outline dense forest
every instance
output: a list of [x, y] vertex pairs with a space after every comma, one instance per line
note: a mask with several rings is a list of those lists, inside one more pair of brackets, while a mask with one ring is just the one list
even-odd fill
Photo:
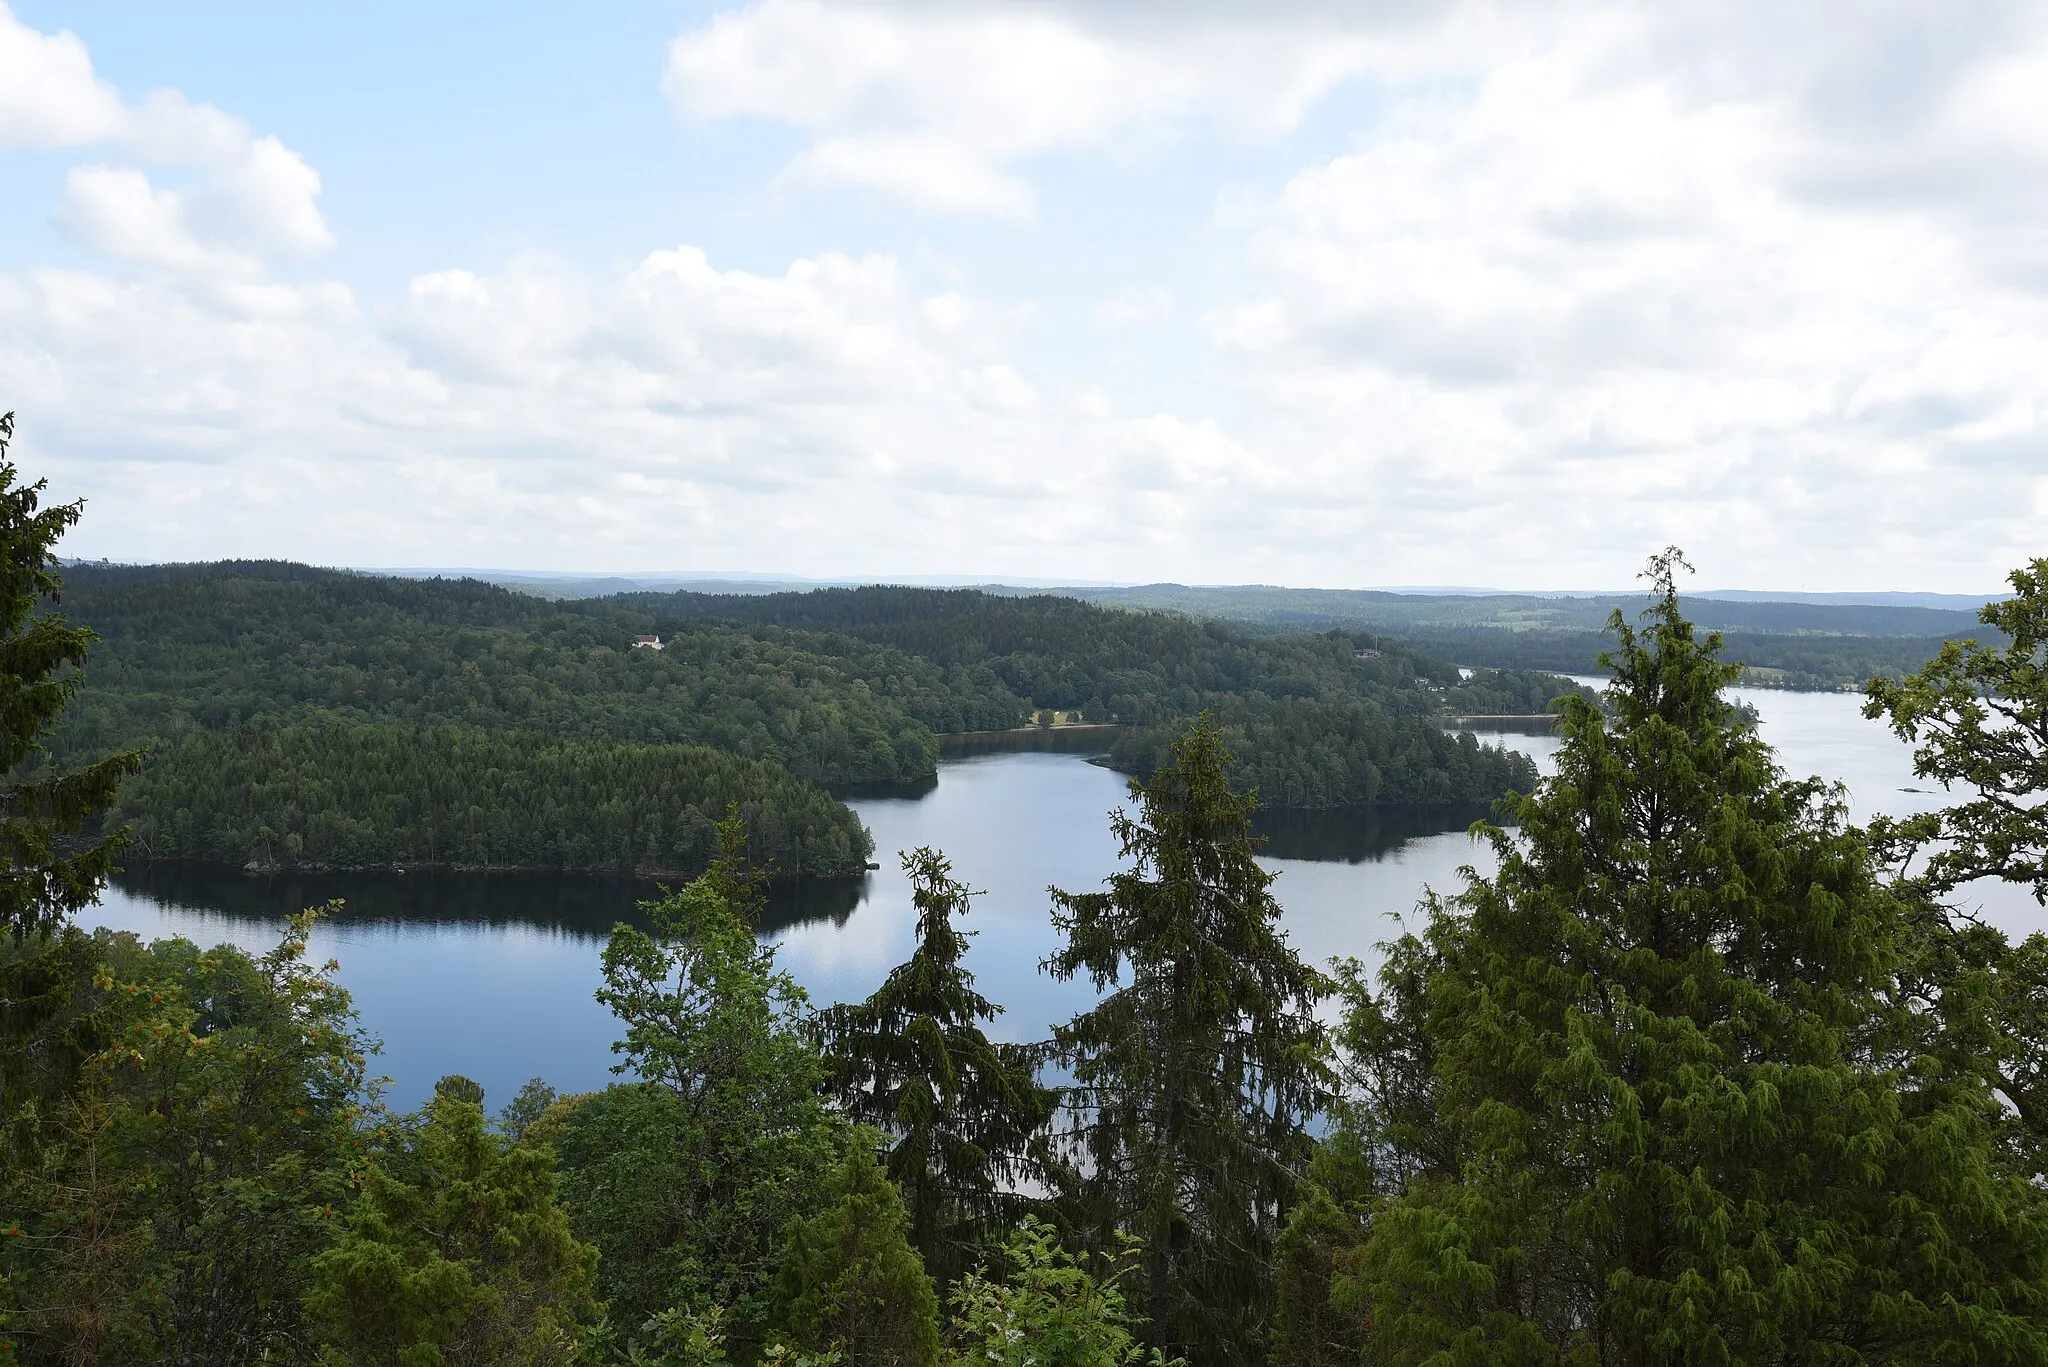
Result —
[[[1535, 763], [1520, 752], [1480, 745], [1472, 734], [1403, 727], [1369, 709], [1309, 701], [1286, 701], [1256, 712], [1223, 718], [1230, 784], [1240, 791], [1256, 791], [1263, 805], [1292, 809], [1318, 809], [1387, 803], [1483, 803], [1508, 790], [1528, 791], [1538, 778]], [[1181, 728], [1171, 723], [1142, 728], [1118, 738], [1112, 752], [1112, 764], [1125, 771], [1149, 775], [1168, 762]]]
[[[706, 618], [661, 618], [609, 600], [559, 605], [468, 580], [420, 581], [312, 570], [299, 565], [230, 563], [179, 567], [68, 567], [65, 578], [66, 612], [101, 637], [91, 661], [93, 686], [59, 742], [83, 750], [266, 719], [283, 723], [380, 720], [517, 729], [574, 739], [705, 744], [749, 758], [767, 759], [814, 783], [907, 780], [927, 776], [936, 760], [935, 732], [1015, 726], [1025, 707], [990, 674], [951, 670], [843, 635], [772, 630], [741, 631]], [[634, 649], [634, 638], [660, 631], [664, 650]]]
[[[1964, 889], [1989, 876], [2048, 895], [2047, 559], [2013, 575], [2016, 597], [1984, 609], [2007, 645], [1949, 646], [1909, 677], [1872, 684], [1866, 712], [1917, 745], [1916, 771], [1957, 790], [1949, 809], [1851, 827], [1837, 786], [1788, 774], [1727, 690], [1740, 671], [1680, 610], [1675, 550], [1651, 561], [1659, 598], [1638, 626], [1616, 619], [1611, 687], [1561, 701], [1556, 773], [1510, 801], [1489, 868], [1427, 895], [1379, 968], [1305, 963], [1287, 937], [1229, 742], [1343, 701], [1259, 693], [1239, 721], [1183, 727], [1109, 825], [1124, 858], [1099, 887], [1047, 890], [1057, 944], [1041, 971], [1094, 992], [1047, 1040], [1004, 1042], [963, 958], [974, 901], [941, 850], [904, 851], [917, 919], [909, 955], [866, 999], [817, 1012], [756, 931], [768, 903], [741, 814], [713, 826], [706, 869], [610, 932], [594, 993], [616, 1022], [617, 1082], [565, 1096], [537, 1077], [494, 1113], [475, 1081], [448, 1075], [417, 1112], [393, 1113], [368, 1075], [373, 1048], [330, 964], [309, 957], [310, 909], [265, 953], [77, 928], [129, 837], [98, 823], [144, 758], [129, 750], [53, 768], [42, 745], [89, 688], [92, 635], [56, 611], [55, 542], [80, 514], [19, 485], [0, 458], [0, 1177], [0, 1363], [332, 1367], [1441, 1367], [1445, 1364], [2042, 1363], [2048, 1345], [2048, 935], [2013, 943], [1970, 913]], [[436, 758], [596, 791], [617, 771], [710, 805], [756, 760], [421, 719], [256, 717], [171, 738], [219, 773], [276, 774], [284, 812], [355, 739], [419, 801], [383, 824], [401, 834], [491, 792], [431, 774]]]
[[[477, 582], [361, 576], [272, 561], [65, 569], [65, 612], [98, 635], [87, 690], [50, 745], [56, 760], [143, 746], [150, 760], [115, 815], [136, 825], [139, 856], [318, 866], [445, 864], [701, 872], [710, 822], [734, 801], [748, 811], [759, 855], [785, 872], [845, 872], [865, 859], [853, 816], [812, 786], [930, 781], [942, 734], [1014, 728], [1041, 707], [1144, 728], [1115, 762], [1142, 775], [1175, 725], [1207, 709], [1229, 722], [1246, 748], [1240, 782], [1273, 781], [1273, 805], [1490, 799], [1527, 780], [1527, 765], [1451, 742], [1437, 724], [1448, 713], [1541, 712], [1568, 684], [1542, 673], [1486, 670], [1473, 678], [1408, 646], [1347, 633], [1263, 638], [1171, 615], [1100, 608], [1066, 598], [882, 588], [781, 595], [634, 594], [561, 603]], [[697, 746], [752, 763], [719, 766]], [[598, 797], [608, 765], [624, 785]], [[1312, 715], [1330, 729], [1320, 738], [1297, 722]]]
[[555, 739], [525, 732], [378, 723], [286, 727], [260, 720], [222, 732], [186, 730], [125, 783], [114, 817], [130, 824], [137, 856], [315, 867], [439, 866], [555, 868], [695, 875], [715, 854], [715, 823], [732, 812], [746, 821], [755, 859], [791, 874], [842, 875], [862, 870], [872, 849], [868, 835], [849, 809], [775, 765], [700, 746]]
[[[547, 1364], [556, 1367], [1425, 1367], [1444, 1362], [2040, 1362], [2048, 1351], [2047, 937], [2013, 944], [1944, 901], [1973, 876], [2010, 877], [2048, 893], [2048, 821], [2005, 816], [2040, 793], [2040, 740], [2012, 717], [2047, 706], [2036, 656], [2048, 636], [2048, 560], [2003, 614], [2013, 648], [1949, 653], [1871, 697], [1872, 711], [1921, 741], [1925, 773], [1975, 773], [1979, 798], [1907, 824], [1852, 829], [1824, 781], [1788, 778], [1725, 689], [1738, 673], [1668, 600], [1640, 630], [1622, 627], [1606, 708], [1568, 698], [1557, 775], [1516, 801], [1517, 830], [1493, 830], [1498, 870], [1426, 902], [1375, 978], [1351, 961], [1313, 968], [1288, 944], [1220, 728], [1184, 730], [1113, 828], [1127, 862], [1098, 889], [1052, 890], [1053, 976], [1091, 980], [1100, 997], [1037, 1044], [991, 1041], [996, 1013], [961, 962], [973, 900], [938, 850], [906, 852], [918, 919], [911, 953], [866, 1000], [815, 1012], [749, 925], [762, 906], [737, 819], [721, 825], [709, 870], [611, 933], [596, 997], [615, 1015], [624, 1078], [598, 1092], [561, 1096], [538, 1077], [492, 1114], [477, 1083], [450, 1075], [418, 1112], [391, 1114], [366, 1087], [368, 1047], [345, 992], [306, 956], [310, 913], [267, 955], [61, 927], [109, 847], [12, 865], [0, 978], [7, 1035], [0, 1345], [19, 1363]], [[56, 782], [112, 797], [116, 767], [18, 783], [6, 796], [28, 847], [84, 821], [34, 800]], [[64, 704], [64, 688], [31, 692], [30, 731]], [[1910, 878], [1900, 857], [1930, 841], [1941, 858]]]

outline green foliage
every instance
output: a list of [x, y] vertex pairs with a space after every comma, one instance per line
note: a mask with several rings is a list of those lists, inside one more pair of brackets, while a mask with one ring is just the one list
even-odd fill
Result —
[[1994, 1103], [1978, 1072], [1943, 1056], [1936, 1026], [1903, 997], [1906, 908], [1881, 885], [1835, 790], [1783, 778], [1752, 726], [1721, 695], [1736, 671], [1678, 610], [1672, 551], [1652, 562], [1659, 598], [1640, 632], [1616, 618], [1611, 724], [1582, 700], [1567, 702], [1557, 775], [1515, 806], [1521, 838], [1493, 832], [1500, 872], [1430, 906], [1427, 931], [1393, 946], [1385, 990], [1351, 1038], [1386, 1055], [1360, 1068], [1391, 1100], [1365, 1095], [1356, 1143], [1381, 1183], [1363, 1243], [1341, 1256], [1334, 1301], [1355, 1313], [1369, 1361], [1581, 1363], [1887, 1361], [2037, 1362], [2048, 1349], [2048, 1249], [2040, 1193], [2002, 1167], [1992, 1135]]
[[311, 1346], [299, 1305], [311, 1282], [310, 1259], [327, 1243], [351, 1189], [365, 1061], [346, 994], [304, 960], [308, 916], [297, 919], [279, 947], [258, 960], [228, 946], [204, 951], [180, 939], [142, 947], [130, 937], [101, 931], [74, 961], [92, 976], [67, 996], [73, 1019], [91, 1019], [102, 1042], [44, 1118], [48, 1137], [33, 1166], [9, 1175], [4, 1206], [19, 1222], [5, 1242], [10, 1321], [23, 1362], [244, 1363], [302, 1358]]
[[1102, 1238], [1123, 1229], [1141, 1241], [1145, 1303], [1155, 1344], [1211, 1362], [1241, 1363], [1262, 1360], [1271, 1293], [1270, 1261], [1283, 1210], [1311, 1152], [1305, 1126], [1324, 1100], [1323, 1033], [1314, 1013], [1324, 980], [1300, 961], [1276, 925], [1280, 913], [1248, 832], [1252, 799], [1230, 793], [1223, 739], [1206, 720], [1191, 729], [1175, 749], [1174, 763], [1131, 791], [1139, 814], [1114, 813], [1111, 826], [1130, 865], [1094, 894], [1054, 892], [1055, 922], [1069, 942], [1046, 965], [1062, 981], [1085, 971], [1099, 989], [1112, 988], [1097, 1006], [1055, 1030], [1055, 1049], [1072, 1068], [1074, 1120], [1066, 1134], [1082, 1171], [1078, 1216]]
[[864, 1135], [857, 1132], [823, 1191], [818, 1212], [792, 1222], [773, 1294], [769, 1323], [778, 1341], [800, 1351], [835, 1354], [848, 1367], [934, 1367], [938, 1359], [938, 1303], [931, 1279], [908, 1239], [909, 1223], [900, 1193], [886, 1177]]
[[846, 1128], [821, 1099], [822, 1065], [808, 1040], [803, 990], [773, 966], [773, 950], [760, 945], [720, 889], [738, 884], [730, 867], [720, 862], [709, 875], [646, 907], [655, 925], [652, 934], [619, 925], [604, 953], [605, 986], [597, 994], [624, 1025], [619, 1068], [641, 1079], [551, 1109], [535, 1124], [557, 1153], [577, 1234], [600, 1248], [599, 1289], [616, 1324], [639, 1325], [661, 1310], [727, 1309], [743, 1345], [759, 1345], [767, 1287], [779, 1264], [782, 1234], [791, 1218], [815, 1210], [819, 1186], [839, 1160]]
[[275, 726], [258, 722], [224, 733], [190, 732], [155, 754], [145, 772], [125, 788], [115, 816], [132, 822], [137, 851], [151, 857], [342, 867], [445, 864], [699, 874], [716, 852], [716, 819], [736, 806], [753, 831], [757, 855], [786, 873], [845, 874], [863, 869], [873, 842], [847, 807], [776, 766], [699, 746], [568, 740], [464, 726]]
[[[288, 725], [382, 722], [524, 731], [566, 740], [699, 744], [778, 764], [814, 782], [903, 781], [929, 776], [938, 756], [933, 731], [1014, 725], [1023, 707], [991, 677], [944, 669], [879, 646], [821, 633], [738, 628], [698, 616], [662, 615], [628, 598], [556, 604], [469, 580], [399, 580], [270, 563], [229, 562], [198, 566], [70, 567], [73, 611], [102, 637], [85, 706], [64, 730], [70, 746], [172, 741], [190, 730], [223, 731], [258, 718]], [[643, 633], [665, 638], [660, 651], [630, 646]]]
[[1342, 630], [1313, 635], [1247, 635], [1224, 624], [1167, 613], [1117, 611], [1055, 595], [1003, 596], [973, 591], [880, 587], [714, 598], [680, 594], [663, 601], [739, 619], [842, 633], [893, 647], [948, 667], [989, 671], [1013, 693], [1040, 708], [1083, 711], [1088, 719], [1150, 726], [1182, 722], [1202, 710], [1262, 712], [1271, 703], [1293, 700], [1376, 703], [1387, 717], [1418, 719], [1500, 711], [1543, 712], [1549, 699], [1573, 686], [1551, 675], [1504, 671], [1462, 681], [1456, 667], [1397, 642]]
[[1146, 1350], [1136, 1335], [1145, 1320], [1128, 1308], [1122, 1284], [1138, 1270], [1131, 1248], [1124, 1244], [1099, 1278], [1063, 1249], [1050, 1226], [1029, 1216], [1005, 1246], [1005, 1260], [1012, 1270], [1000, 1281], [983, 1269], [968, 1274], [954, 1290], [948, 1335], [951, 1363], [981, 1367], [1185, 1367], [1178, 1358], [1168, 1363], [1157, 1348]]
[[566, 1214], [556, 1202], [551, 1157], [544, 1150], [509, 1142], [487, 1131], [476, 1083], [446, 1078], [422, 1112], [381, 1126], [342, 1236], [312, 1262], [315, 1280], [306, 1300], [326, 1364], [462, 1367], [466, 1364], [529, 1367], [568, 1362], [581, 1323], [597, 1310], [590, 1292], [597, 1252], [573, 1239]]
[[[626, 1334], [607, 1324], [585, 1337], [575, 1360], [579, 1367], [734, 1367], [727, 1351], [727, 1335], [723, 1311], [715, 1307], [704, 1312], [662, 1311], [651, 1317], [637, 1329]], [[840, 1358], [833, 1352], [818, 1354], [794, 1351], [776, 1342], [759, 1354], [759, 1367], [834, 1367]]]
[[[1880, 853], [1910, 871], [1912, 858], [1925, 853], [1925, 864], [1906, 881], [1916, 894], [1937, 902], [1977, 878], [1995, 878], [2031, 887], [2037, 901], [2048, 903], [2048, 559], [2037, 559], [2010, 575], [2014, 597], [1986, 605], [1978, 616], [2005, 645], [1953, 640], [1921, 669], [1901, 680], [1873, 679], [1864, 715], [1885, 718], [1901, 739], [1916, 743], [1915, 774], [1971, 796], [1936, 811], [1901, 820], [1877, 818], [1870, 833]], [[1928, 919], [1927, 997], [1954, 1029], [1974, 1029], [1973, 1053], [1990, 1064], [1993, 1082], [2011, 1111], [2013, 1138], [2025, 1170], [2048, 1179], [2048, 936], [2036, 933], [2017, 946], [1967, 917], [1942, 909]], [[1959, 1011], [1948, 999], [1969, 1004]]]
[[[60, 593], [55, 544], [81, 516], [82, 503], [40, 506], [47, 481], [21, 484], [6, 451], [14, 429], [14, 414], [0, 414], [0, 777], [0, 845], [6, 856], [0, 875], [0, 936], [46, 935], [97, 897], [121, 845], [118, 835], [83, 843], [73, 840], [115, 797], [121, 778], [135, 769], [139, 758], [134, 752], [112, 755], [69, 772], [38, 763], [49, 735], [75, 699], [94, 634], [41, 607]], [[0, 983], [0, 994], [13, 998], [8, 984]]]
[[832, 1088], [846, 1116], [888, 1134], [887, 1174], [901, 1188], [909, 1211], [910, 1239], [942, 1286], [987, 1254], [996, 1232], [1013, 1224], [1023, 1204], [1016, 1188], [1046, 1173], [1041, 1137], [1052, 1116], [1057, 1094], [1037, 1083], [1034, 1050], [989, 1041], [981, 1026], [1002, 1010], [973, 990], [973, 977], [961, 962], [969, 932], [956, 930], [953, 920], [967, 913], [972, 893], [952, 876], [950, 863], [936, 850], [922, 848], [902, 856], [918, 916], [916, 949], [865, 1002], [827, 1008], [817, 1019]]
[[1275, 1312], [1271, 1334], [1273, 1367], [1348, 1367], [1365, 1359], [1365, 1337], [1358, 1318], [1339, 1296], [1340, 1285], [1352, 1271], [1357, 1248], [1363, 1241], [1378, 1201], [1376, 1164], [1359, 1140], [1357, 1117], [1348, 1117], [1322, 1140], [1275, 1248]]
[[[1520, 752], [1480, 745], [1471, 733], [1455, 734], [1416, 719], [1387, 716], [1376, 704], [1287, 701], [1251, 713], [1224, 711], [1223, 740], [1232, 757], [1227, 773], [1233, 789], [1256, 792], [1263, 807], [1310, 809], [1390, 803], [1486, 803], [1509, 791], [1531, 788], [1538, 774], [1533, 761]], [[1169, 761], [1180, 730], [1178, 723], [1141, 729], [1117, 739], [1111, 758], [1119, 769], [1148, 776]]]
[[2038, 901], [2048, 904], [2048, 559], [2038, 559], [2009, 576], [2016, 596], [1984, 606], [1979, 618], [2007, 639], [2002, 648], [1971, 640], [1947, 642], [1938, 656], [1906, 679], [1872, 679], [1867, 689], [1866, 717], [1885, 717], [1902, 740], [1916, 743], [1915, 772], [1919, 777], [1976, 793], [1975, 798], [1902, 822], [1873, 823], [1878, 839], [1932, 851], [1921, 880], [1938, 894], [1982, 876], [2030, 885]]
[[600, 1325], [581, 1342], [575, 1360], [579, 1367], [733, 1367], [726, 1352], [722, 1310], [715, 1308], [695, 1314], [676, 1310], [658, 1311], [632, 1332], [623, 1332], [609, 1322]]
[[499, 1130], [515, 1141], [521, 1139], [532, 1125], [559, 1098], [556, 1090], [541, 1077], [534, 1077], [526, 1082], [498, 1115]]

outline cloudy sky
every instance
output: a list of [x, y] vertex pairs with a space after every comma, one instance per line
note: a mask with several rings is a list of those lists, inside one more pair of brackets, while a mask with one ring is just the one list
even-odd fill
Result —
[[1705, 3], [950, 3], [508, 6], [48, 3], [0, 4], [0, 407], [20, 410], [17, 462], [90, 506], [69, 550], [130, 560], [276, 554], [334, 564], [1367, 585], [1613, 586], [1674, 540], [1715, 587], [1983, 591], [2048, 545], [2048, 8], [2036, 3]]

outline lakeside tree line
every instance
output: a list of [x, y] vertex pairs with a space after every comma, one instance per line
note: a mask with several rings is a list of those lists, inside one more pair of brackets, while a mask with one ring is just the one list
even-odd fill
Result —
[[[1101, 609], [1066, 598], [1005, 599], [968, 591], [866, 590], [755, 599], [679, 594], [553, 603], [480, 583], [352, 575], [269, 561], [185, 566], [70, 566], [65, 575], [66, 614], [97, 635], [87, 688], [50, 741], [57, 761], [134, 747], [150, 752], [145, 777], [127, 787], [115, 817], [135, 824], [135, 857], [349, 867], [429, 863], [701, 873], [711, 824], [734, 801], [747, 810], [760, 857], [788, 872], [844, 872], [865, 862], [856, 817], [818, 787], [930, 780], [941, 733], [1016, 727], [1039, 705], [1145, 726], [1112, 762], [1143, 775], [1187, 717], [1209, 708], [1233, 727], [1244, 785], [1271, 777], [1270, 805], [1489, 800], [1526, 779], [1526, 762], [1446, 741], [1435, 720], [1447, 712], [1541, 711], [1567, 683], [1540, 673], [1487, 670], [1474, 677], [1391, 642], [1366, 648], [1347, 633], [1263, 641], [1176, 617]], [[638, 636], [660, 636], [661, 651], [631, 645]]]
[[308, 914], [267, 955], [71, 928], [105, 877], [120, 839], [79, 840], [138, 760], [132, 752], [53, 771], [37, 750], [77, 690], [89, 635], [37, 606], [56, 586], [51, 546], [78, 513], [0, 476], [0, 834], [11, 856], [0, 881], [0, 1349], [23, 1363], [1086, 1365], [1901, 1363], [2036, 1364], [2048, 1359], [2048, 937], [2014, 942], [1953, 908], [1969, 880], [1999, 876], [2048, 896], [2048, 559], [2014, 575], [2015, 598], [1985, 609], [2005, 644], [1954, 647], [1868, 700], [1966, 800], [1931, 817], [1851, 827], [1837, 788], [1786, 774], [1726, 689], [1737, 672], [1679, 610], [1674, 552], [1653, 561], [1656, 602], [1639, 627], [1617, 618], [1605, 707], [1568, 697], [1556, 773], [1510, 801], [1494, 873], [1430, 895], [1380, 968], [1306, 965], [1287, 942], [1220, 727], [1193, 725], [1112, 820], [1125, 866], [1097, 889], [1054, 890], [1052, 976], [1090, 981], [1099, 999], [1037, 1044], [1004, 1044], [963, 960], [973, 900], [940, 851], [906, 853], [918, 918], [914, 951], [867, 1000], [815, 1011], [751, 928], [762, 897], [738, 820], [724, 824], [710, 869], [610, 936], [598, 996], [618, 1020], [619, 1082], [569, 1097], [536, 1080], [491, 1116], [475, 1082], [449, 1076], [418, 1113], [390, 1114], [365, 1085], [370, 1049], [331, 970], [307, 958]]
[[869, 835], [850, 809], [776, 765], [697, 745], [588, 741], [461, 726], [408, 726], [380, 723], [286, 726], [260, 721], [225, 732], [187, 731], [126, 781], [111, 817], [130, 828], [132, 856], [300, 867], [438, 866], [638, 871], [685, 878], [703, 871], [716, 851], [715, 821], [731, 812], [747, 823], [755, 859], [795, 875], [842, 876], [862, 871], [873, 849]]

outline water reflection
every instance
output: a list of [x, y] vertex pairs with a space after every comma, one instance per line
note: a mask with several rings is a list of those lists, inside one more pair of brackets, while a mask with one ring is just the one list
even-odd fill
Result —
[[[333, 926], [417, 926], [529, 927], [600, 942], [619, 921], [645, 925], [639, 904], [660, 897], [663, 887], [653, 880], [588, 874], [496, 873], [282, 872], [256, 875], [216, 865], [155, 863], [131, 868], [114, 876], [112, 886], [123, 896], [167, 910], [203, 910], [217, 919], [273, 927], [298, 910], [341, 900], [344, 908], [327, 922]], [[868, 878], [805, 880], [772, 884], [760, 933], [773, 936], [804, 923], [843, 926], [867, 896]]]
[[1090, 756], [1106, 755], [1118, 737], [1131, 728], [1119, 725], [1100, 724], [1012, 730], [1008, 731], [967, 733], [940, 736], [942, 758], [953, 759], [1004, 753], [1051, 753]]
[[1355, 863], [1382, 861], [1412, 841], [1451, 832], [1465, 832], [1475, 821], [1493, 819], [1490, 804], [1448, 804], [1308, 811], [1260, 811], [1254, 817], [1254, 832], [1263, 839], [1262, 853], [1272, 860]]
[[[286, 874], [258, 877], [215, 868], [159, 866], [124, 873], [86, 920], [152, 937], [172, 934], [268, 949], [288, 912], [343, 897], [348, 911], [314, 930], [315, 955], [335, 957], [367, 1027], [389, 1043], [378, 1069], [394, 1076], [393, 1102], [416, 1105], [443, 1072], [478, 1078], [498, 1101], [536, 1073], [567, 1089], [604, 1083], [617, 1024], [594, 1000], [601, 937], [658, 889], [650, 881], [570, 875]], [[778, 887], [763, 932], [780, 946], [781, 960], [820, 1004], [865, 996], [911, 949], [916, 918], [895, 852], [928, 844], [944, 850], [979, 896], [962, 927], [975, 933], [966, 959], [981, 991], [1007, 1008], [993, 1032], [1005, 1039], [1036, 1039], [1092, 999], [1087, 983], [1055, 983], [1038, 970], [1054, 943], [1046, 886], [1082, 891], [1095, 887], [1119, 865], [1106, 815], [1125, 801], [1126, 779], [1085, 759], [1107, 746], [1103, 735], [1065, 730], [984, 738], [951, 747], [934, 784], [848, 799], [875, 837], [879, 869], [860, 881]], [[1467, 864], [1483, 875], [1493, 868], [1492, 851], [1463, 833], [1486, 808], [1455, 807], [1261, 814], [1258, 824], [1289, 939], [1310, 962], [1373, 952], [1412, 913], [1424, 888], [1456, 892]], [[1917, 792], [1908, 749], [1859, 714], [1855, 697], [1738, 691], [1754, 704], [1787, 772], [1845, 778], [1859, 819], [1938, 806], [1946, 795]], [[2040, 928], [2043, 914], [2020, 887], [1982, 888], [1982, 910], [2013, 934]], [[1556, 735], [1479, 726], [1482, 742], [1525, 751], [1549, 772], [1558, 746]]]

